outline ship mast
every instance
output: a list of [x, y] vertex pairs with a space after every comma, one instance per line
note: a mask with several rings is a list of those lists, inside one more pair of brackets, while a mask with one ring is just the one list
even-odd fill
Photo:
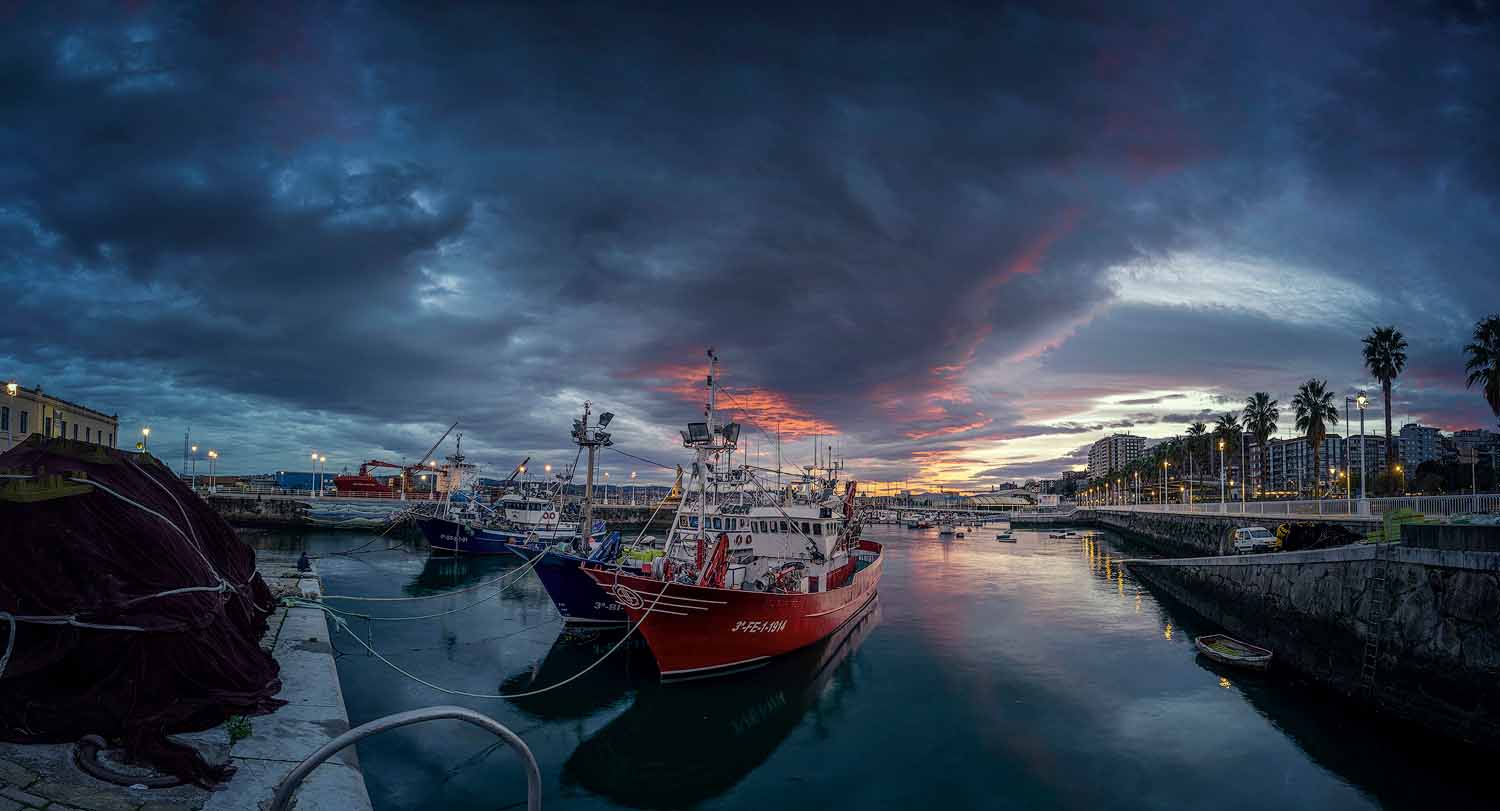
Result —
[[588, 449], [586, 480], [582, 509], [578, 547], [586, 552], [592, 536], [592, 496], [596, 455], [598, 448], [612, 445], [611, 435], [603, 430], [610, 422], [614, 415], [610, 412], [602, 412], [596, 428], [590, 428], [589, 421], [591, 410], [591, 402], [585, 401], [583, 414], [581, 420], [574, 420], [573, 433], [575, 444]]

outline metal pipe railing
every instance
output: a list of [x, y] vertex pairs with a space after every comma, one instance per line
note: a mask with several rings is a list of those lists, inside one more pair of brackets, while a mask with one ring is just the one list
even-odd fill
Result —
[[453, 719], [473, 724], [494, 733], [520, 755], [527, 774], [527, 811], [540, 811], [542, 790], [540, 769], [532, 752], [521, 738], [499, 722], [479, 712], [461, 707], [448, 705], [430, 707], [397, 713], [373, 720], [349, 730], [325, 744], [297, 765], [280, 783], [268, 811], [284, 811], [302, 782], [314, 769], [340, 750], [362, 739], [383, 731], [432, 720]]

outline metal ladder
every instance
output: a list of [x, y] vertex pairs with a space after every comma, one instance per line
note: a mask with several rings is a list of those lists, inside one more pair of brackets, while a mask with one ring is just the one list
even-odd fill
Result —
[[1376, 545], [1375, 555], [1376, 565], [1373, 575], [1366, 580], [1366, 592], [1368, 599], [1369, 620], [1373, 626], [1373, 637], [1365, 641], [1361, 667], [1360, 684], [1361, 691], [1367, 696], [1374, 696], [1381, 646], [1388, 618], [1389, 606], [1387, 599], [1387, 573], [1389, 557], [1382, 554], [1385, 543]]
[[465, 721], [494, 733], [520, 755], [527, 774], [527, 811], [540, 811], [542, 794], [540, 769], [534, 755], [524, 741], [512, 731], [492, 718], [470, 709], [454, 706], [434, 706], [385, 716], [353, 728], [330, 741], [297, 765], [280, 783], [269, 806], [269, 811], [283, 811], [288, 808], [294, 794], [307, 775], [337, 752], [358, 741], [377, 733], [400, 727], [432, 720], [449, 719]]

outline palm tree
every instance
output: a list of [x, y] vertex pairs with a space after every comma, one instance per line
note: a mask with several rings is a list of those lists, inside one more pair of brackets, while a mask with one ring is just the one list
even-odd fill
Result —
[[1237, 416], [1231, 413], [1227, 413], [1217, 418], [1212, 433], [1220, 446], [1220, 456], [1227, 458], [1232, 457], [1238, 450], [1238, 440], [1242, 429]]
[[1206, 424], [1200, 421], [1196, 421], [1187, 428], [1186, 450], [1189, 463], [1183, 471], [1187, 481], [1191, 481], [1192, 475], [1196, 473], [1197, 463], [1200, 453], [1200, 449], [1207, 440], [1208, 430]]
[[1407, 343], [1402, 334], [1395, 326], [1374, 327], [1370, 334], [1363, 339], [1363, 353], [1365, 365], [1372, 375], [1381, 383], [1384, 396], [1386, 463], [1388, 470], [1393, 470], [1397, 462], [1397, 447], [1392, 441], [1392, 417], [1391, 402], [1393, 381], [1403, 371], [1406, 358]]
[[1296, 414], [1295, 428], [1304, 433], [1310, 444], [1313, 464], [1312, 480], [1314, 493], [1317, 489], [1316, 485], [1321, 467], [1321, 445], [1326, 437], [1327, 425], [1337, 425], [1338, 413], [1332, 402], [1333, 394], [1326, 390], [1327, 382], [1311, 379], [1300, 386], [1292, 401]]
[[1491, 315], [1476, 323], [1473, 335], [1473, 342], [1464, 347], [1468, 357], [1465, 368], [1469, 372], [1465, 387], [1471, 387], [1476, 383], [1480, 383], [1485, 398], [1493, 413], [1500, 419], [1500, 315]]
[[1247, 399], [1243, 412], [1244, 427], [1255, 438], [1260, 455], [1261, 487], [1262, 494], [1267, 491], [1268, 463], [1268, 443], [1270, 436], [1276, 432], [1279, 415], [1278, 401], [1265, 392], [1257, 392]]

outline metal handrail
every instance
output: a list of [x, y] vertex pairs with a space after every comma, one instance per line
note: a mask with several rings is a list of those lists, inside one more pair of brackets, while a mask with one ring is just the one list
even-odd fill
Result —
[[351, 729], [328, 742], [297, 765], [281, 782], [269, 807], [269, 811], [285, 811], [295, 792], [307, 775], [338, 751], [364, 738], [383, 731], [432, 720], [451, 719], [471, 723], [495, 734], [520, 755], [527, 773], [527, 811], [540, 811], [542, 790], [540, 769], [532, 752], [521, 738], [499, 722], [479, 712], [458, 706], [444, 705], [407, 711], [384, 716]]
[[1352, 502], [1342, 498], [1317, 500], [1205, 501], [1187, 504], [1169, 503], [1165, 505], [1148, 503], [1129, 505], [1097, 505], [1088, 509], [1121, 512], [1192, 514], [1220, 514], [1242, 516], [1273, 516], [1306, 517], [1311, 516], [1380, 518], [1384, 513], [1402, 509], [1410, 509], [1432, 517], [1445, 517], [1464, 514], [1500, 512], [1500, 494], [1482, 493], [1475, 495], [1409, 496], [1357, 499]]

